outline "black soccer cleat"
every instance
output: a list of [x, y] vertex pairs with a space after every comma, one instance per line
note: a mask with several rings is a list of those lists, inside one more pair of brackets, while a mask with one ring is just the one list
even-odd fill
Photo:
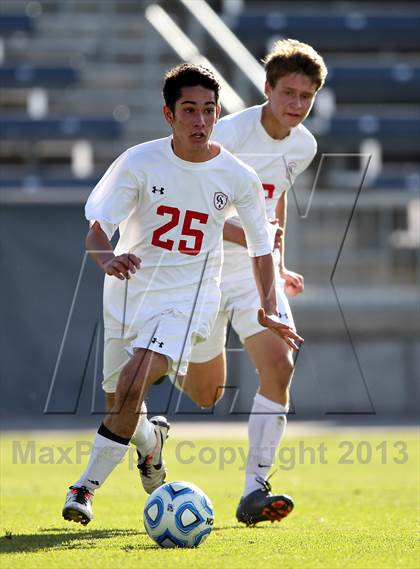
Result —
[[292, 498], [286, 495], [271, 495], [271, 486], [268, 481], [258, 476], [257, 481], [261, 484], [262, 488], [254, 491], [241, 499], [236, 512], [237, 521], [244, 523], [248, 526], [252, 526], [263, 521], [280, 521], [288, 515], [293, 510], [294, 506]]

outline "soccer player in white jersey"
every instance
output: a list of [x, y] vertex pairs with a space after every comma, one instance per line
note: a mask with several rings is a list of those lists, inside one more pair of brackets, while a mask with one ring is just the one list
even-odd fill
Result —
[[[257, 320], [256, 311], [259, 301], [246, 251], [246, 239], [238, 218], [225, 224], [224, 239], [225, 255], [221, 286], [222, 295], [221, 308], [211, 335], [205, 342], [193, 348], [187, 376], [183, 379], [182, 388], [197, 404], [206, 407], [211, 406], [222, 397], [226, 376], [224, 349], [227, 323], [229, 318], [257, 369], [260, 385], [254, 400], [248, 424], [249, 449], [244, 490], [236, 514], [238, 520], [250, 525], [267, 520], [280, 520], [293, 510], [293, 502], [288, 496], [271, 494], [267, 478], [285, 430], [289, 401], [289, 389], [294, 367], [291, 347], [282, 338], [263, 328]], [[277, 281], [277, 300], [281, 321], [294, 328], [293, 318], [284, 290], [291, 295], [301, 293], [304, 287], [303, 276], [286, 269], [284, 258], [284, 235], [286, 223], [287, 193], [296, 177], [308, 167], [315, 155], [317, 146], [314, 137], [302, 123], [311, 110], [316, 94], [325, 81], [327, 70], [322, 57], [311, 47], [295, 40], [280, 40], [264, 60], [266, 72], [266, 102], [221, 119], [215, 127], [214, 138], [230, 151], [255, 169], [265, 188], [265, 202], [278, 264]]]
[[[94, 189], [87, 202], [85, 212], [91, 226], [86, 239], [87, 250], [105, 273], [104, 296], [104, 389], [106, 393], [107, 414], [96, 435], [87, 467], [78, 480], [70, 487], [62, 513], [65, 519], [86, 525], [92, 518], [92, 496], [125, 456], [130, 439], [137, 445], [142, 482], [149, 494], [165, 480], [162, 448], [169, 426], [164, 417], [147, 420], [142, 403], [149, 387], [164, 374], [175, 376], [185, 374], [192, 346], [209, 336], [220, 304], [220, 277], [223, 227], [229, 207], [236, 207], [244, 226], [257, 284], [261, 297], [259, 317], [261, 323], [283, 337], [293, 348], [300, 339], [292, 328], [281, 323], [277, 315], [273, 259], [267, 230], [262, 186], [254, 171], [209, 138], [220, 111], [218, 101], [219, 85], [209, 70], [184, 63], [167, 73], [164, 86], [164, 116], [172, 128], [172, 136], [138, 145], [126, 151], [114, 162]], [[120, 237], [114, 252], [110, 240], [118, 227]]]

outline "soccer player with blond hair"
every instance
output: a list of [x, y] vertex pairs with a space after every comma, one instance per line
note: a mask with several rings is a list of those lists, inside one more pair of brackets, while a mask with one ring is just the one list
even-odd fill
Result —
[[[294, 369], [293, 346], [288, 338], [279, 337], [263, 327], [257, 317], [258, 297], [246, 251], [247, 240], [239, 219], [234, 218], [226, 223], [224, 231], [224, 260], [221, 285], [222, 297], [221, 308], [211, 335], [205, 342], [193, 348], [187, 375], [179, 385], [197, 404], [204, 407], [211, 406], [222, 397], [226, 378], [225, 346], [227, 324], [229, 319], [257, 369], [260, 384], [254, 399], [248, 423], [249, 450], [243, 494], [236, 512], [238, 520], [250, 525], [267, 520], [280, 520], [293, 510], [293, 502], [289, 496], [271, 494], [268, 474], [274, 462], [276, 451], [284, 434], [289, 403], [289, 389]], [[293, 39], [285, 39], [277, 42], [264, 60], [266, 74], [265, 93], [267, 100], [263, 103], [222, 118], [215, 127], [214, 138], [237, 157], [254, 168], [262, 182], [265, 192], [265, 204], [277, 266], [277, 302], [281, 321], [294, 329], [294, 322], [286, 295], [296, 295], [304, 290], [303, 276], [286, 268], [284, 251], [288, 192], [297, 176], [307, 168], [316, 154], [317, 145], [314, 137], [302, 123], [310, 112], [317, 94], [324, 84], [327, 72], [323, 58], [310, 46]]]

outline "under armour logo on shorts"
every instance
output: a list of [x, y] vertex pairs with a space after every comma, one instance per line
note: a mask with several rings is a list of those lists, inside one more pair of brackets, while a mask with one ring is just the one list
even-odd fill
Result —
[[155, 337], [154, 337], [151, 343], [153, 344], [158, 343], [159, 348], [162, 348], [164, 344], [164, 342], [162, 341], [157, 341], [159, 340]]

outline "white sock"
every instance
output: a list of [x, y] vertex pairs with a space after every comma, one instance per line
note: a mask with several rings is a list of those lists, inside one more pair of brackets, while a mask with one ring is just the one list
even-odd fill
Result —
[[73, 484], [77, 487], [84, 486], [90, 491], [93, 492], [101, 486], [118, 464], [122, 462], [128, 449], [128, 444], [117, 442], [97, 433], [95, 438], [93, 444], [88, 464], [78, 481]]
[[287, 422], [286, 415], [288, 408], [280, 404], [270, 400], [258, 393], [255, 396], [248, 424], [248, 434], [249, 448], [247, 462], [244, 492], [244, 496], [261, 487], [256, 478], [258, 476], [266, 479], [273, 464], [276, 451], [284, 434]]
[[139, 416], [139, 421], [136, 429], [130, 441], [135, 445], [142, 456], [147, 456], [153, 450], [156, 445], [156, 436], [154, 426], [147, 418], [147, 407], [143, 401], [141, 408], [141, 412]]

